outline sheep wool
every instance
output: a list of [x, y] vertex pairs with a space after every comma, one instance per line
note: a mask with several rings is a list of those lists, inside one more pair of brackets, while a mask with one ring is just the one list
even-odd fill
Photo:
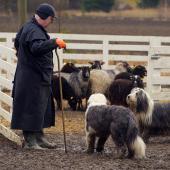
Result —
[[98, 93], [100, 93], [105, 94], [107, 90], [107, 89], [111, 83], [112, 81], [112, 80], [107, 72], [103, 70], [95, 70], [95, 69], [91, 71], [90, 76], [91, 94]]

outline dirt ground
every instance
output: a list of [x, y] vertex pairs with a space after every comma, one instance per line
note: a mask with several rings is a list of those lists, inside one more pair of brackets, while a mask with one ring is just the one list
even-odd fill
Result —
[[159, 170], [170, 170], [170, 136], [166, 136], [152, 137], [149, 144], [147, 146], [146, 154], [147, 158], [142, 160], [130, 159], [118, 159], [116, 153], [115, 146], [109, 138], [105, 146], [105, 152], [102, 154], [98, 154], [88, 155], [84, 152], [86, 148], [85, 142], [84, 123], [84, 112], [71, 112], [67, 111], [65, 114], [66, 138], [67, 153], [65, 153], [64, 148], [61, 117], [61, 112], [57, 116], [56, 123], [56, 127], [45, 130], [48, 140], [57, 143], [58, 147], [57, 149], [49, 150], [42, 150], [38, 151], [32, 150], [25, 150], [19, 147], [15, 144], [1, 136], [0, 137], [0, 170], [15, 170], [13, 169], [21, 170], [25, 169], [32, 170], [36, 169], [37, 170], [49, 170], [58, 169], [71, 170], [69, 169], [78, 170], [82, 169], [87, 170], [112, 170], [110, 169], [119, 170], [136, 169]]

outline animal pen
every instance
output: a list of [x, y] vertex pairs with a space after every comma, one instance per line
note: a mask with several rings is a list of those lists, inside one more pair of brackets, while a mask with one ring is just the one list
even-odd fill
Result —
[[[166, 102], [170, 100], [170, 37], [146, 36], [136, 36], [114, 35], [99, 35], [65, 34], [53, 34], [55, 33], [50, 34], [51, 38], [59, 37], [63, 39], [67, 42], [67, 51], [59, 50], [60, 62], [61, 67], [64, 62], [70, 61], [74, 62], [79, 65], [85, 65], [91, 60], [101, 60], [105, 62], [103, 69], [110, 69], [114, 68], [115, 63], [119, 61], [126, 61], [132, 65], [136, 63], [144, 64], [147, 68], [147, 78], [145, 79], [146, 85], [146, 89], [153, 99]], [[0, 33], [0, 120], [11, 121], [12, 101], [11, 92], [13, 79], [16, 66], [17, 59], [15, 55], [15, 51], [13, 48], [13, 41], [15, 37], [16, 33]], [[21, 140], [19, 136], [15, 132], [10, 130], [10, 128], [4, 125], [3, 121], [0, 121], [0, 133], [9, 139], [21, 145]], [[57, 70], [57, 59], [54, 52], [54, 70]]]

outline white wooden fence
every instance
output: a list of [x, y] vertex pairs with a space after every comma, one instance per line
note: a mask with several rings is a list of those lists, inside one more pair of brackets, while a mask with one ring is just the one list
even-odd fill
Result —
[[170, 47], [168, 46], [155, 46], [150, 49], [150, 55], [148, 58], [148, 68], [147, 85], [147, 89], [150, 94], [154, 100], [166, 101], [170, 101]]
[[[65, 61], [74, 61], [78, 64], [88, 64], [88, 61], [93, 60], [101, 60], [105, 61], [104, 69], [110, 69], [114, 67], [115, 62], [122, 60], [126, 61], [130, 63], [144, 63], [148, 70], [148, 74], [146, 84], [146, 89], [155, 100], [170, 100], [170, 48], [169, 50], [170, 42], [170, 37], [141, 36], [98, 35], [91, 35], [69, 34], [53, 34], [52, 32], [51, 37], [54, 38], [59, 37], [63, 39], [67, 42], [67, 51], [59, 50], [58, 51], [60, 57], [61, 67]], [[0, 33], [0, 116], [9, 122], [11, 121], [12, 99], [9, 93], [4, 92], [4, 89], [11, 91], [12, 85], [13, 76], [15, 71], [16, 63], [15, 50], [13, 50], [13, 40], [16, 34], [14, 33]], [[20, 138], [8, 128], [0, 123], [0, 133], [4, 134], [8, 138], [20, 144], [21, 143]], [[56, 56], [54, 56], [54, 60], [55, 70], [57, 70], [57, 63]], [[8, 108], [4, 107], [4, 103], [10, 107]]]
[[15, 54], [15, 50], [12, 49], [4, 46], [0, 45], [0, 122], [0, 133], [4, 135], [4, 136], [20, 145], [22, 144], [22, 142], [19, 136], [4, 125], [4, 120], [10, 123], [11, 119], [12, 102], [11, 93], [13, 76], [15, 71], [16, 66], [15, 66], [14, 62], [16, 59]]

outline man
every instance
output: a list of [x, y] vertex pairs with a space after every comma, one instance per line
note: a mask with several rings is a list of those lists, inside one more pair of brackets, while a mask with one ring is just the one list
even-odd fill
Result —
[[13, 97], [13, 111], [11, 125], [11, 129], [19, 129], [23, 131], [24, 141], [23, 147], [26, 148], [38, 149], [49, 148], [55, 148], [56, 145], [47, 141], [47, 140], [44, 136], [43, 129], [55, 125], [55, 113], [52, 92], [51, 87], [51, 83], [53, 71], [53, 57], [52, 50], [58, 47], [61, 48], [66, 48], [66, 45], [64, 41], [58, 38], [51, 40], [45, 29], [52, 23], [55, 16], [55, 12], [54, 7], [48, 4], [41, 4], [36, 10], [34, 17], [21, 28], [18, 33], [15, 40], [14, 45], [16, 49], [18, 59], [16, 71], [14, 79], [14, 83], [12, 95]]

